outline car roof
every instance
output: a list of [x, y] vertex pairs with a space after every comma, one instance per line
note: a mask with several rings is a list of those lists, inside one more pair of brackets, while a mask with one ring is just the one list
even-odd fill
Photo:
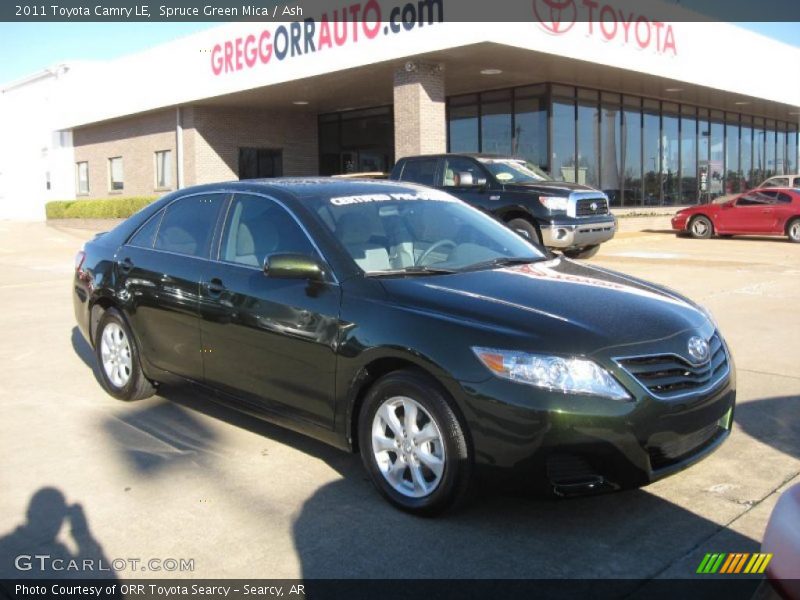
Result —
[[408, 192], [415, 192], [419, 190], [430, 190], [428, 187], [406, 182], [398, 182], [387, 180], [365, 179], [347, 179], [328, 177], [284, 177], [280, 178], [240, 180], [192, 187], [194, 191], [224, 191], [281, 192], [287, 193], [299, 199], [306, 198], [319, 198], [367, 194]]
[[401, 160], [433, 158], [452, 157], [464, 157], [480, 159], [480, 158], [489, 159], [500, 159], [523, 160], [527, 160], [523, 157], [511, 155], [487, 153], [480, 153], [464, 152], [462, 153], [446, 153], [422, 155], [417, 155], [405, 157]]

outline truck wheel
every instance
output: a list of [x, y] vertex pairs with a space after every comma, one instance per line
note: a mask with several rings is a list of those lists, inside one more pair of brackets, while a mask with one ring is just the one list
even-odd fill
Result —
[[587, 259], [592, 257], [596, 255], [599, 250], [600, 246], [598, 243], [598, 245], [588, 246], [583, 248], [577, 249], [566, 250], [562, 253], [569, 258], [574, 259]]
[[541, 235], [537, 227], [527, 219], [523, 218], [515, 218], [506, 223], [508, 227], [521, 235], [530, 241], [542, 245], [542, 240]]

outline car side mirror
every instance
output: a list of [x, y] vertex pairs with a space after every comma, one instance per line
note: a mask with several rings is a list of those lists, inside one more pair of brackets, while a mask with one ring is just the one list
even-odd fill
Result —
[[454, 177], [455, 185], [457, 187], [482, 187], [486, 185], [487, 181], [485, 177], [476, 177], [470, 172], [457, 172]]
[[319, 261], [315, 258], [309, 255], [294, 253], [278, 253], [267, 256], [264, 262], [263, 270], [265, 275], [270, 278], [289, 279], [299, 279], [320, 282], [325, 280], [325, 271]]

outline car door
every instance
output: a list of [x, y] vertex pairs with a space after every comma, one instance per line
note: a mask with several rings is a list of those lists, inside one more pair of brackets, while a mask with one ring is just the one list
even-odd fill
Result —
[[209, 263], [200, 293], [201, 329], [205, 381], [212, 386], [236, 395], [260, 408], [283, 413], [332, 428], [334, 411], [334, 394], [340, 289], [334, 279], [323, 283], [312, 283], [304, 280], [267, 277], [262, 267], [268, 255], [282, 253], [298, 253], [312, 255], [323, 260], [309, 236], [289, 210], [276, 200], [257, 194], [240, 193], [232, 197], [223, 228], [216, 260]]
[[499, 192], [489, 192], [487, 186], [478, 184], [480, 180], [487, 181], [488, 175], [484, 168], [476, 161], [468, 157], [454, 156], [445, 156], [440, 175], [439, 187], [476, 207], [488, 212], [494, 209], [492, 203], [496, 204], [500, 197]]
[[179, 198], [146, 222], [116, 254], [118, 292], [123, 308], [146, 361], [156, 367], [188, 378], [200, 380], [203, 372], [200, 351], [200, 336], [198, 318], [198, 302], [200, 282], [209, 257], [220, 210], [224, 203], [225, 195], [221, 193], [202, 193]]
[[765, 190], [754, 190], [738, 197], [732, 205], [723, 205], [719, 210], [716, 227], [720, 231], [726, 233], [762, 233], [769, 232], [773, 228], [776, 217], [774, 202]]

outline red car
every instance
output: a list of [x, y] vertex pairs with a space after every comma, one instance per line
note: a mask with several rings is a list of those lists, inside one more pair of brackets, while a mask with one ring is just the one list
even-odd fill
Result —
[[791, 242], [800, 243], [800, 190], [791, 188], [753, 189], [723, 203], [699, 205], [679, 210], [672, 219], [672, 228], [681, 232], [688, 231], [692, 237], [700, 239], [711, 238], [715, 233], [722, 236], [741, 235], [786, 235]]

